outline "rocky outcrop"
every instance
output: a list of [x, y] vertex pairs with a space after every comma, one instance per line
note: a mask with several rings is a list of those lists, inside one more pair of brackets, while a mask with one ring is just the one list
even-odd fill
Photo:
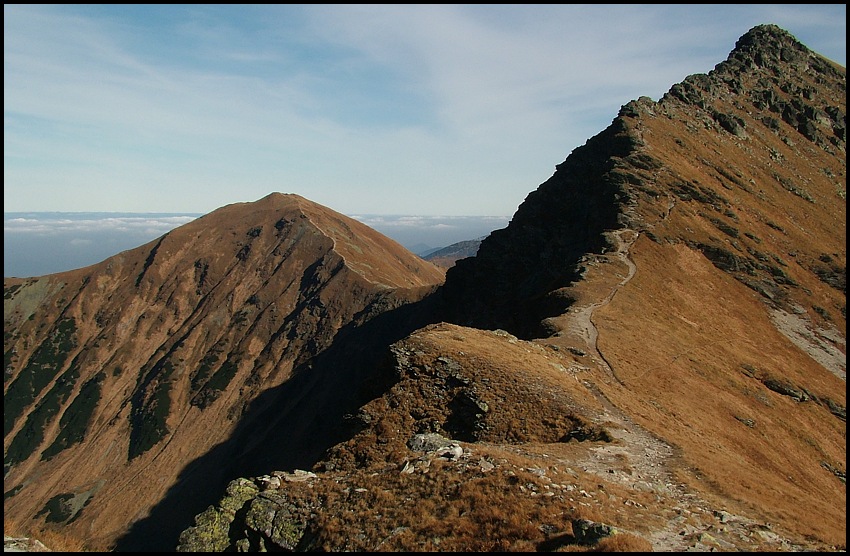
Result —
[[606, 244], [603, 232], [617, 227], [631, 199], [620, 168], [630, 165], [629, 155], [636, 152], [637, 138], [617, 120], [607, 129], [576, 150], [567, 160], [558, 166], [554, 175], [526, 198], [506, 228], [492, 232], [482, 243], [475, 257], [458, 261], [448, 272], [443, 292], [446, 303], [447, 320], [460, 324], [484, 328], [502, 328], [522, 338], [539, 337], [546, 334], [539, 323], [545, 318], [566, 312], [571, 299], [552, 294], [579, 278], [578, 261], [584, 253], [600, 251]]

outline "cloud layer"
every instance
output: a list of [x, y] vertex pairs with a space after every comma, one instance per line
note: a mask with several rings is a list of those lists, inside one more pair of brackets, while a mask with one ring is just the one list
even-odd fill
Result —
[[[45, 275], [84, 267], [100, 262], [123, 251], [139, 247], [157, 239], [169, 231], [195, 219], [200, 214], [184, 214], [76, 213], [4, 213], [4, 276], [24, 277]], [[386, 215], [365, 214], [352, 217], [393, 239], [415, 253], [420, 254], [455, 243], [485, 236], [494, 230], [507, 227], [509, 217]]]

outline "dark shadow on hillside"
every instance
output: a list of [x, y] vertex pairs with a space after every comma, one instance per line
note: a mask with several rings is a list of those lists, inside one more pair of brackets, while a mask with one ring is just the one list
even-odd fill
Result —
[[554, 331], [546, 329], [545, 319], [566, 313], [573, 300], [561, 291], [581, 277], [583, 255], [590, 253], [602, 253], [609, 245], [603, 233], [623, 227], [622, 215], [630, 200], [628, 177], [621, 169], [631, 164], [627, 157], [637, 149], [637, 143], [619, 117], [605, 130], [574, 151], [564, 162], [556, 166], [555, 174], [527, 196], [506, 228], [494, 231], [482, 241], [475, 257], [461, 259], [447, 271], [443, 295], [445, 320], [459, 325], [485, 329], [501, 328], [523, 339], [547, 337]]
[[360, 407], [389, 388], [394, 380], [384, 363], [389, 345], [421, 327], [434, 322], [436, 293], [420, 301], [387, 311], [359, 326], [349, 325], [341, 329], [328, 349], [295, 369], [292, 377], [283, 384], [258, 396], [247, 409], [230, 439], [216, 446], [206, 454], [189, 463], [181, 472], [176, 483], [145, 519], [136, 522], [116, 544], [115, 551], [175, 551], [182, 531], [194, 525], [195, 516], [220, 500], [229, 481], [239, 477], [250, 477], [268, 474], [275, 470], [311, 469], [329, 448], [352, 437], [358, 430], [350, 416]]

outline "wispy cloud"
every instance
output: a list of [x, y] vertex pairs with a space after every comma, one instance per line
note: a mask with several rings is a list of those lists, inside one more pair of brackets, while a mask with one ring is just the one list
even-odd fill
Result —
[[496, 226], [508, 224], [509, 216], [468, 216], [404, 215], [353, 215], [352, 217], [371, 227], [388, 229], [397, 228], [438, 229], [452, 229], [463, 228], [471, 225], [479, 225], [483, 224]]
[[529, 191], [535, 189], [572, 150], [609, 125], [621, 105], [642, 95], [656, 98], [689, 74], [707, 72], [728, 55], [738, 37], [758, 23], [778, 23], [816, 50], [829, 47], [832, 59], [846, 64], [846, 5], [278, 5], [274, 6], [164, 5], [4, 5], [4, 205], [7, 210], [210, 211], [229, 203], [256, 200], [273, 191], [295, 192], [345, 213], [511, 215]]
[[44, 214], [32, 217], [19, 217], [6, 212], [4, 220], [4, 234], [18, 234], [51, 235], [74, 233], [97, 234], [105, 232], [130, 233], [138, 233], [155, 237], [195, 219], [197, 215], [141, 216], [121, 216], [113, 217], [101, 215], [93, 215], [89, 217], [76, 215], [69, 217], [53, 217]]

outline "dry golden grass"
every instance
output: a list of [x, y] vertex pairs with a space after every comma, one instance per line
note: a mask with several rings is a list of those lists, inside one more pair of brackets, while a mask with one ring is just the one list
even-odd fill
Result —
[[4, 536], [35, 539], [42, 543], [49, 551], [56, 552], [79, 552], [102, 551], [89, 546], [80, 539], [59, 529], [47, 526], [44, 526], [33, 529], [23, 528], [16, 522], [4, 515]]
[[[681, 246], [662, 246], [640, 239], [633, 250], [639, 273], [598, 316], [600, 348], [613, 365], [628, 389], [605, 388], [606, 395], [648, 429], [681, 448], [683, 470], [679, 478], [697, 490], [723, 498], [730, 509], [759, 514], [764, 522], [781, 523], [799, 536], [814, 534], [828, 543], [839, 545], [847, 541], [844, 513], [832, 511], [845, 505], [845, 492], [836, 477], [822, 468], [821, 461], [834, 462], [843, 470], [845, 423], [831, 415], [828, 409], [813, 402], [800, 404], [769, 390], [756, 378], [745, 376], [740, 365], [749, 363], [803, 386], [809, 391], [845, 403], [844, 382], [821, 369], [813, 368], [811, 360], [794, 348], [772, 327], [758, 296], [705, 261], [696, 260]], [[672, 268], [663, 286], [652, 279], [652, 273], [639, 271], [661, 265]], [[756, 425], [752, 428], [743, 425], [735, 416], [752, 418]], [[653, 302], [664, 306], [664, 312], [643, 309]], [[672, 256], [681, 258], [677, 266], [661, 260]], [[686, 315], [694, 325], [685, 324], [677, 315]], [[633, 324], [627, 328], [620, 325], [624, 318]], [[676, 341], [660, 341], [664, 336]], [[832, 510], [825, 511], [824, 500]]]
[[653, 552], [653, 547], [646, 539], [627, 533], [621, 533], [616, 535], [602, 539], [589, 552]]
[[46, 546], [55, 552], [82, 552], [93, 551], [83, 541], [57, 530], [46, 528], [41, 530], [34, 535], [37, 538]]
[[[552, 362], [561, 360], [562, 353], [500, 334], [443, 324], [421, 330], [402, 344], [407, 360], [402, 379], [384, 395], [363, 407], [374, 424], [349, 441], [337, 446], [328, 459], [333, 462], [334, 479], [322, 481], [310, 489], [311, 496], [319, 496], [328, 510], [317, 517], [318, 547], [324, 550], [453, 551], [533, 551], [542, 549], [564, 551], [646, 551], [650, 543], [640, 536], [667, 526], [682, 503], [678, 498], [607, 481], [602, 476], [570, 469], [607, 444], [622, 451], [628, 447], [601, 434], [585, 441], [557, 442], [546, 429], [564, 427], [564, 422], [546, 415], [570, 412], [572, 426], [591, 427], [586, 416], [598, 411], [586, 390]], [[491, 409], [482, 416], [481, 441], [462, 443], [468, 455], [459, 463], [435, 458], [427, 472], [400, 473], [403, 463], [419, 457], [404, 444], [425, 423], [438, 428], [453, 417], [448, 409], [453, 385], [463, 385], [463, 391], [474, 391]], [[624, 533], [593, 547], [571, 544], [571, 522], [578, 518], [612, 525]], [[615, 452], [608, 463], [628, 478], [640, 463], [640, 448], [634, 453]], [[713, 522], [702, 514], [684, 514], [682, 525], [703, 530]], [[504, 426], [522, 428], [523, 437], [492, 433]], [[664, 400], [660, 392], [637, 389], [646, 399]], [[706, 391], [694, 388], [690, 402], [696, 408]], [[605, 389], [618, 404], [624, 394], [610, 386]], [[740, 457], [729, 452], [717, 465], [729, 465]], [[482, 473], [478, 461], [494, 462], [495, 469]], [[669, 464], [683, 465], [681, 455]], [[609, 420], [604, 427], [619, 426]], [[448, 363], [451, 373], [440, 369]], [[635, 380], [626, 372], [623, 380]], [[685, 443], [687, 450], [700, 449]], [[724, 503], [720, 508], [735, 511]], [[353, 495], [355, 488], [366, 489]]]

